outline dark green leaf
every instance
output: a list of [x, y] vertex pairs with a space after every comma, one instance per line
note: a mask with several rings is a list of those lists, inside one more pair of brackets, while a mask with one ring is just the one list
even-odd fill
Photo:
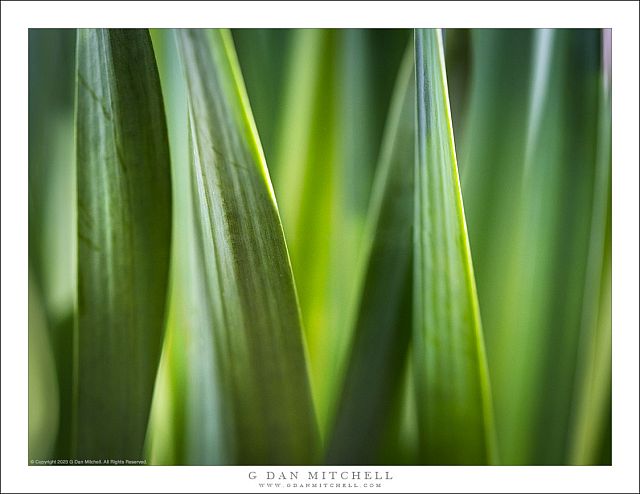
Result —
[[76, 456], [80, 458], [141, 459], [152, 394], [163, 338], [170, 249], [171, 221], [170, 162], [164, 111], [157, 70], [149, 36], [146, 30], [89, 30], [78, 32], [76, 133], [77, 144], [78, 242], [78, 301], [74, 398], [76, 402], [75, 429]]

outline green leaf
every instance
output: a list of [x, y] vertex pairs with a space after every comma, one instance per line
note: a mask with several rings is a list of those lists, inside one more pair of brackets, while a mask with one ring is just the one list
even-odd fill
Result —
[[366, 238], [371, 238], [360, 293], [360, 301], [355, 322], [354, 337], [347, 372], [327, 454], [328, 462], [332, 464], [374, 464], [382, 454], [384, 436], [400, 397], [411, 331], [411, 278], [413, 243], [413, 191], [415, 116], [415, 96], [413, 64], [413, 50], [408, 50], [398, 76], [377, 172], [367, 228]]
[[79, 458], [142, 458], [144, 440], [163, 336], [171, 234], [171, 202], [170, 161], [164, 110], [156, 65], [148, 32], [144, 30], [89, 30], [78, 31], [76, 132], [77, 146], [78, 241], [78, 284], [76, 350], [74, 393], [75, 405], [75, 455]]
[[494, 462], [492, 405], [479, 310], [459, 182], [451, 121], [441, 33], [437, 30], [419, 30], [415, 32], [417, 106], [417, 128], [415, 177], [414, 286], [414, 365], [422, 462], [429, 464], [484, 464]]
[[[173, 218], [171, 259], [166, 333], [154, 393], [146, 441], [146, 456], [151, 464], [173, 465], [206, 463], [206, 458], [196, 454], [187, 454], [195, 449], [192, 444], [192, 437], [204, 442], [209, 438], [207, 424], [212, 424], [209, 416], [205, 424], [187, 419], [187, 412], [195, 398], [198, 403], [205, 402], [211, 394], [203, 391], [199, 386], [214, 388], [206, 380], [194, 378], [191, 368], [207, 364], [205, 349], [200, 334], [194, 334], [195, 327], [202, 327], [202, 331], [208, 331], [205, 319], [201, 319], [203, 301], [199, 294], [201, 287], [194, 277], [195, 265], [193, 261], [193, 220], [191, 212], [190, 179], [188, 144], [187, 93], [174, 30], [170, 29], [151, 29], [150, 33], [156, 57], [166, 111], [172, 173], [172, 214]], [[200, 351], [191, 355], [187, 353], [189, 342]], [[215, 441], [208, 441], [215, 450]]]
[[167, 112], [167, 120], [172, 160], [173, 215], [174, 219], [168, 321], [162, 356], [155, 389], [147, 441], [148, 458], [151, 464], [176, 464], [197, 465], [220, 464], [230, 461], [223, 441], [225, 426], [220, 413], [218, 384], [216, 379], [213, 334], [199, 252], [196, 246], [193, 205], [195, 196], [191, 186], [187, 97], [187, 85], [180, 59], [175, 30], [151, 30]]
[[218, 385], [220, 419], [224, 425], [225, 437], [217, 438], [224, 443], [226, 464], [287, 464], [312, 463], [317, 457], [318, 438], [307, 372], [299, 313], [290, 265], [276, 203], [230, 35], [227, 31], [179, 30], [178, 38], [188, 86], [192, 174], [200, 265], [203, 271], [213, 343], [214, 370]]

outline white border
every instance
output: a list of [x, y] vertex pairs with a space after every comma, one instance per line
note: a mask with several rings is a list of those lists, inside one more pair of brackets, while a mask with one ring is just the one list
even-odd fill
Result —
[[[110, 468], [27, 467], [27, 96], [27, 28], [32, 27], [441, 27], [612, 27], [613, 31], [613, 397], [613, 467], [401, 467], [372, 469], [392, 472], [394, 480], [371, 492], [464, 492], [638, 492], [638, 134], [638, 4], [634, 2], [184, 2], [36, 2], [2, 3], [2, 90], [1, 205], [2, 245], [1, 311], [2, 427], [1, 467], [2, 491], [22, 492], [139, 491], [242, 492], [256, 489], [255, 481], [248, 480], [248, 471], [264, 472], [277, 469], [244, 467]], [[314, 470], [329, 471], [337, 468], [321, 467]]]

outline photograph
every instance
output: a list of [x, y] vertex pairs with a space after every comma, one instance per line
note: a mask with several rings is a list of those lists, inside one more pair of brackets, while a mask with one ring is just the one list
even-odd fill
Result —
[[334, 480], [360, 486], [385, 481], [385, 466], [612, 465], [612, 91], [612, 29], [375, 28], [29, 28], [28, 33], [28, 457], [20, 459], [32, 469], [44, 466], [269, 466], [248, 478], [311, 485], [330, 478], [312, 467], [332, 467]]

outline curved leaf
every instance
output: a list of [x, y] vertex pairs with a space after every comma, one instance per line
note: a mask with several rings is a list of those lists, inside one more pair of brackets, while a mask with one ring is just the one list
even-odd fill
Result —
[[143, 446], [163, 336], [171, 234], [171, 203], [170, 162], [164, 111], [157, 70], [149, 36], [146, 30], [89, 30], [78, 32], [76, 129], [77, 142], [78, 245], [78, 293], [74, 395], [75, 403], [75, 454], [80, 458], [141, 459]]
[[146, 445], [149, 462], [153, 464], [205, 465], [222, 463], [224, 456], [223, 444], [220, 439], [222, 424], [218, 413], [215, 374], [212, 370], [214, 364], [212, 334], [201, 270], [195, 239], [189, 151], [187, 88], [174, 29], [158, 29], [151, 31], [164, 96], [171, 153], [173, 201], [172, 255], [166, 335], [154, 395]]
[[196, 225], [200, 251], [199, 263], [203, 271], [214, 344], [214, 370], [217, 375], [221, 420], [225, 427], [225, 463], [286, 464], [315, 462], [318, 441], [303, 344], [299, 312], [288, 255], [276, 203], [230, 35], [227, 31], [179, 30], [178, 40], [187, 79]]

